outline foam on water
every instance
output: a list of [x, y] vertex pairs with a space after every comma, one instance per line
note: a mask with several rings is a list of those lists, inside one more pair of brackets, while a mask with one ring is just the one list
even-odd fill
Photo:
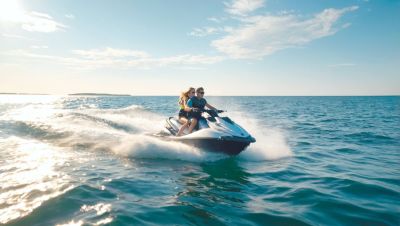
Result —
[[253, 144], [245, 151], [239, 156], [247, 160], [256, 161], [273, 160], [292, 156], [292, 152], [286, 141], [286, 140], [282, 132], [278, 130], [267, 129], [262, 132], [255, 130], [254, 135], [257, 138], [257, 142]]
[[[164, 116], [147, 110], [141, 106], [137, 105], [133, 105], [125, 108], [115, 109], [82, 108], [76, 109], [56, 109], [46, 102], [42, 107], [30, 105], [7, 112], [2, 118], [5, 119], [29, 122], [26, 126], [31, 128], [34, 136], [34, 129], [41, 128], [41, 132], [47, 129], [49, 133], [54, 133], [66, 135], [54, 140], [50, 140], [51, 143], [65, 147], [81, 147], [97, 149], [108, 149], [119, 155], [136, 158], [157, 158], [176, 159], [190, 161], [204, 161], [220, 159], [221, 155], [206, 152], [190, 146], [176, 142], [166, 141], [148, 135], [162, 130], [164, 123]], [[245, 117], [243, 112], [237, 111], [229, 114], [235, 121], [241, 125], [255, 137], [257, 141], [249, 146], [239, 157], [249, 161], [258, 161], [271, 160], [291, 156], [291, 151], [286, 142], [282, 132], [273, 129], [260, 127], [258, 122], [254, 119], [250, 117]]]
[[273, 160], [281, 158], [288, 157], [292, 156], [292, 152], [289, 146], [286, 141], [283, 131], [277, 129], [260, 126], [263, 125], [253, 117], [249, 116], [245, 111], [235, 111], [233, 112], [229, 112], [229, 117], [244, 128], [246, 130], [254, 137], [256, 138], [256, 142], [251, 144], [247, 149], [240, 154], [240, 158], [250, 161], [258, 161]]
[[[93, 118], [97, 117], [99, 122], [106, 120], [121, 125], [128, 125], [134, 129], [125, 133], [118, 134], [118, 142], [115, 142], [112, 149], [116, 153], [125, 156], [137, 158], [155, 158], [176, 159], [190, 161], [204, 161], [221, 159], [221, 155], [206, 152], [198, 149], [178, 142], [166, 141], [147, 135], [150, 133], [155, 133], [163, 129], [164, 121], [164, 117], [155, 113], [147, 111], [139, 106], [127, 107], [129, 108], [117, 109], [97, 110], [93, 113], [87, 111], [87, 115]], [[286, 142], [283, 132], [275, 129], [259, 127], [260, 123], [255, 119], [243, 116], [243, 112], [233, 112], [232, 119], [236, 121], [252, 134], [257, 139], [256, 143], [251, 144], [239, 157], [248, 161], [259, 161], [272, 160], [291, 156], [292, 152]], [[105, 132], [114, 133], [116, 128], [109, 128], [113, 125], [109, 122]]]
[[139, 158], [145, 158], [168, 159], [175, 159], [189, 161], [214, 161], [226, 157], [222, 155], [213, 153], [205, 152], [197, 148], [181, 143], [177, 142], [160, 140], [159, 138], [149, 136], [141, 134], [142, 135], [130, 135], [125, 137], [121, 140], [119, 145], [113, 149], [117, 154], [130, 157]]
[[[55, 226], [71, 226], [92, 225], [102, 225], [107, 224], [113, 221], [113, 217], [109, 215], [112, 209], [112, 204], [99, 203], [95, 205], [83, 205], [80, 209], [80, 213], [77, 219], [72, 220], [67, 223], [63, 224], [58, 224]], [[91, 223], [92, 220], [95, 220], [95, 222]]]
[[[190, 161], [212, 160], [221, 158], [221, 156], [216, 154], [204, 152], [198, 149], [181, 143], [164, 141], [150, 135], [158, 132], [163, 129], [164, 121], [164, 117], [158, 114], [149, 111], [139, 106], [135, 105], [120, 109], [49, 109], [45, 117], [38, 117], [44, 110], [41, 108], [26, 106], [9, 112], [2, 118], [8, 120], [19, 121], [23, 128], [25, 134], [39, 139], [43, 138], [42, 134], [46, 133], [46, 138], [53, 137], [56, 139], [47, 139], [47, 142], [64, 147], [77, 147], [106, 150], [110, 150], [119, 155], [136, 158], [145, 158], [176, 159]], [[23, 129], [20, 125], [17, 129]]]
[[70, 143], [71, 145], [82, 144], [88, 144], [87, 140], [91, 140], [92, 148], [104, 149], [108, 149], [119, 155], [127, 157], [138, 158], [178, 159], [188, 161], [197, 161], [219, 159], [220, 155], [204, 152], [196, 148], [181, 143], [162, 140], [151, 135], [162, 130], [164, 123], [164, 117], [155, 113], [147, 111], [139, 107], [135, 106], [121, 109], [111, 109], [75, 111], [71, 112], [72, 121], [80, 122], [76, 125], [71, 123], [70, 117], [67, 117], [65, 127], [73, 127], [75, 131], [80, 131], [64, 140], [63, 138], [63, 143]]

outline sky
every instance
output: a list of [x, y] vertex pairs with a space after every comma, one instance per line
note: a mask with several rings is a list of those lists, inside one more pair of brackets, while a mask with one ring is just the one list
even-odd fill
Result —
[[196, 0], [129, 0], [112, 1], [108, 0], [87, 1], [71, 0], [0, 0], [0, 92], [57, 94], [82, 93], [103, 93], [141, 95], [176, 95], [190, 87], [203, 86], [207, 95], [400, 95], [400, 0]]

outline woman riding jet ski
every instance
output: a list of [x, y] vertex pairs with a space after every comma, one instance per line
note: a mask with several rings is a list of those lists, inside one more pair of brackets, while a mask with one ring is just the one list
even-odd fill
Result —
[[[250, 134], [237, 124], [227, 117], [221, 117], [217, 114], [223, 112], [210, 105], [203, 97], [204, 95], [204, 89], [201, 87], [196, 89], [196, 95], [190, 98], [187, 103], [187, 108], [191, 109], [190, 116], [191, 120], [189, 128], [183, 127], [178, 118], [171, 117], [166, 120], [165, 128], [170, 140], [178, 141], [215, 152], [221, 152], [232, 155], [236, 155], [245, 149], [250, 143], [255, 142], [255, 139]], [[206, 105], [211, 110], [205, 110]]]
[[181, 142], [214, 152], [220, 152], [232, 155], [237, 155], [247, 147], [251, 143], [255, 142], [255, 139], [246, 131], [240, 126], [234, 122], [228, 117], [221, 117], [217, 114], [223, 111], [209, 110], [202, 110], [202, 116], [198, 121], [198, 128], [191, 133], [188, 133], [187, 128], [184, 132], [184, 136], [176, 136], [181, 125], [176, 117], [169, 117], [166, 121], [165, 128], [168, 135], [168, 140], [172, 140]]

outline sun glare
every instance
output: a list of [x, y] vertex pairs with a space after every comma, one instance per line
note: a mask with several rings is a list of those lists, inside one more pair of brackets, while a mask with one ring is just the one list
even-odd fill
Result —
[[25, 18], [25, 13], [18, 1], [14, 0], [1, 0], [0, 3], [0, 21], [20, 22], [24, 20]]

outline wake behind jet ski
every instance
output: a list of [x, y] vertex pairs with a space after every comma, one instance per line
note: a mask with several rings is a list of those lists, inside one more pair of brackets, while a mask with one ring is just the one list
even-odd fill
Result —
[[187, 128], [184, 132], [182, 136], [176, 136], [179, 130], [182, 125], [179, 121], [177, 117], [170, 117], [166, 120], [165, 129], [166, 139], [180, 142], [213, 152], [225, 153], [231, 155], [237, 155], [247, 147], [251, 143], [255, 142], [255, 139], [245, 130], [241, 126], [237, 124], [228, 117], [220, 117], [218, 113], [223, 111], [211, 110], [202, 110], [202, 117], [199, 119], [197, 128], [192, 133], [188, 134]]

